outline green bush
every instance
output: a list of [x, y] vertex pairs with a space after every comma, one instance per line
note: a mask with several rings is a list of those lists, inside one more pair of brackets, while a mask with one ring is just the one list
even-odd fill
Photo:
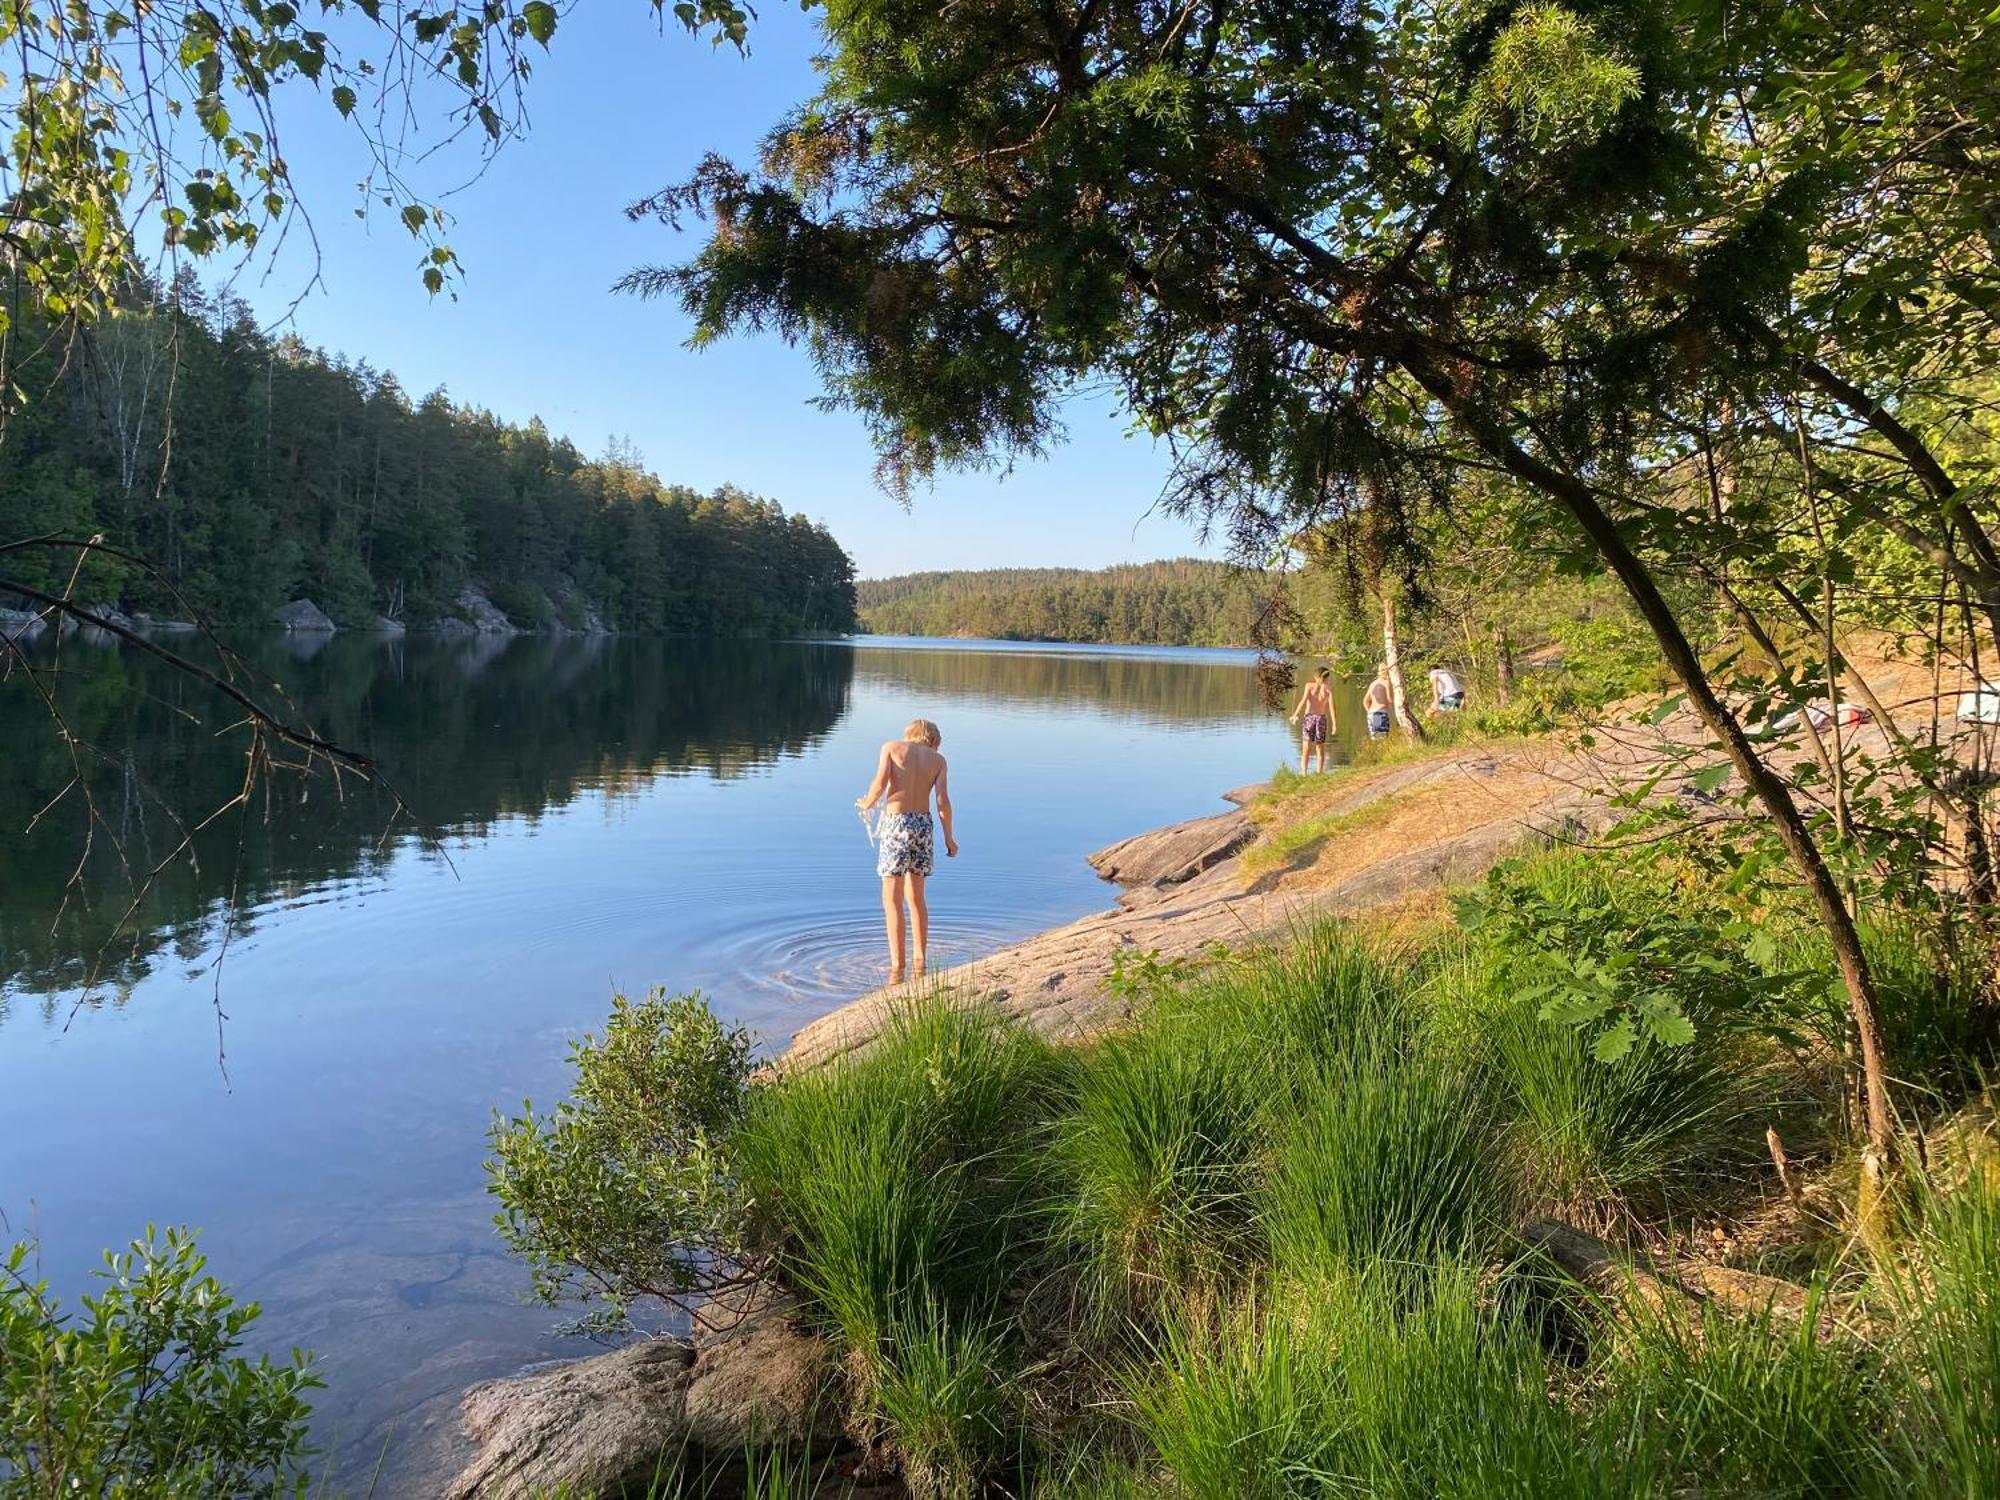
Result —
[[538, 1294], [551, 1303], [574, 1298], [596, 1306], [596, 1319], [621, 1324], [633, 1298], [650, 1295], [678, 1301], [708, 1289], [722, 1259], [742, 1247], [744, 1207], [730, 1155], [730, 1138], [744, 1113], [751, 1048], [746, 1031], [723, 1024], [702, 997], [654, 991], [636, 1005], [620, 995], [601, 1036], [586, 1035], [570, 1049], [575, 1078], [571, 1097], [543, 1118], [528, 1101], [513, 1119], [497, 1118], [490, 1132], [489, 1188], [504, 1205], [495, 1221], [510, 1248], [528, 1262]]
[[78, 1496], [215, 1497], [305, 1491], [307, 1393], [322, 1385], [299, 1350], [284, 1365], [238, 1353], [260, 1311], [255, 1304], [237, 1304], [212, 1276], [188, 1231], [169, 1229], [161, 1238], [151, 1229], [126, 1252], [107, 1255], [96, 1294], [82, 1299], [83, 1316], [64, 1313], [43, 1282], [27, 1281], [28, 1245], [16, 1245], [0, 1267], [0, 1493], [28, 1500]]

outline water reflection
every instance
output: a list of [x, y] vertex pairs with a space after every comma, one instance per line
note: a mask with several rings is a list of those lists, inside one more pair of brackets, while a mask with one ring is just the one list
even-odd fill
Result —
[[1260, 694], [1253, 675], [1245, 669], [1249, 653], [1155, 649], [1069, 651], [1004, 643], [919, 641], [891, 636], [859, 639], [855, 648], [856, 672], [864, 679], [902, 690], [918, 700], [935, 697], [1032, 706], [1053, 711], [1081, 705], [1115, 711], [1160, 724], [1203, 725], [1237, 721], [1261, 710]]
[[[411, 828], [393, 825], [393, 801], [368, 784], [273, 779], [248, 816], [228, 815], [195, 840], [194, 857], [165, 862], [131, 923], [120, 925], [139, 884], [181, 842], [181, 827], [229, 801], [243, 782], [242, 736], [216, 733], [227, 720], [209, 691], [144, 654], [68, 641], [60, 655], [55, 697], [70, 731], [89, 748], [86, 782], [35, 818], [72, 781], [73, 764], [24, 673], [0, 682], [0, 826], [10, 833], [0, 883], [0, 993], [55, 995], [94, 983], [97, 1001], [114, 1002], [163, 961], [196, 962], [220, 943], [224, 921], [310, 889], [368, 877]], [[299, 634], [257, 641], [244, 648], [325, 735], [371, 754], [427, 828], [452, 837], [480, 837], [500, 818], [538, 818], [589, 790], [628, 791], [664, 774], [731, 779], [801, 752], [825, 735], [848, 708], [852, 653], [809, 644], [478, 637], [463, 641]], [[90, 839], [86, 787], [102, 818]], [[77, 887], [69, 879], [87, 845]]]
[[[1216, 806], [1220, 790], [1267, 773], [1291, 748], [1241, 658], [1215, 653], [928, 649], [909, 642], [794, 644], [546, 639], [264, 641], [256, 648], [322, 728], [377, 755], [414, 808], [445, 833], [452, 868], [402, 833], [381, 842], [388, 809], [365, 791], [282, 796], [233, 828], [167, 876], [100, 995], [110, 1008], [67, 1027], [23, 1024], [41, 1006], [66, 1019], [74, 986], [126, 900], [124, 875], [103, 848], [86, 865], [88, 906], [62, 907], [62, 884], [80, 841], [78, 809], [62, 808], [26, 842], [19, 831], [69, 771], [25, 682], [0, 682], [0, 950], [21, 1014], [0, 1032], [0, 1215], [35, 1228], [49, 1275], [73, 1297], [100, 1253], [148, 1222], [198, 1225], [218, 1275], [266, 1307], [265, 1339], [316, 1348], [329, 1382], [314, 1406], [335, 1487], [390, 1498], [438, 1493], [424, 1445], [453, 1431], [464, 1386], [576, 1348], [546, 1310], [521, 1305], [522, 1271], [498, 1254], [481, 1189], [482, 1138], [493, 1110], [560, 1093], [567, 1041], [600, 1023], [612, 989], [699, 988], [767, 1045], [882, 978], [885, 963], [873, 853], [852, 810], [881, 742], [918, 713], [944, 723], [964, 857], [940, 863], [932, 906], [935, 960], [971, 958], [1108, 901], [1084, 854], [1138, 830]], [[178, 808], [218, 803], [239, 784], [241, 749], [214, 736], [214, 707], [153, 661], [65, 643], [63, 707], [110, 756], [92, 782], [126, 850], [156, 861], [172, 832], [145, 789]], [[241, 868], [220, 1004], [214, 962], [227, 898]]]

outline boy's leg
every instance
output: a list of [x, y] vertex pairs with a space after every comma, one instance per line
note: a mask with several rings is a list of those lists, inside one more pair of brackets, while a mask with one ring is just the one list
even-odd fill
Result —
[[905, 934], [904, 887], [906, 876], [885, 876], [882, 881], [882, 896], [891, 968], [891, 982], [898, 982], [902, 978], [905, 966]]
[[912, 873], [906, 877], [909, 906], [914, 930], [915, 972], [920, 975], [925, 972], [927, 957], [928, 919], [926, 892], [926, 877], [919, 873]]
[[1309, 736], [1302, 731], [1300, 746], [1300, 775], [1308, 774], [1312, 751], [1312, 744]]

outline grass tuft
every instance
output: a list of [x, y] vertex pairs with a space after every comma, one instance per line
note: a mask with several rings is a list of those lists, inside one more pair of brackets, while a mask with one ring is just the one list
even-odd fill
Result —
[[1487, 1253], [1499, 1243], [1512, 1195], [1495, 1143], [1492, 1117], [1472, 1076], [1433, 1056], [1359, 1045], [1351, 1054], [1324, 1070], [1287, 1121], [1262, 1201], [1275, 1265], [1280, 1274], [1301, 1281], [1323, 1280], [1383, 1262], [1413, 1267]]

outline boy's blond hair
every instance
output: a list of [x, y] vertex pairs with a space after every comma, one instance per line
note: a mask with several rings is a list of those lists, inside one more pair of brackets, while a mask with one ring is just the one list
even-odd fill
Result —
[[905, 741], [922, 741], [935, 750], [941, 742], [941, 734], [937, 725], [928, 719], [918, 718], [913, 720], [904, 728], [903, 737]]

